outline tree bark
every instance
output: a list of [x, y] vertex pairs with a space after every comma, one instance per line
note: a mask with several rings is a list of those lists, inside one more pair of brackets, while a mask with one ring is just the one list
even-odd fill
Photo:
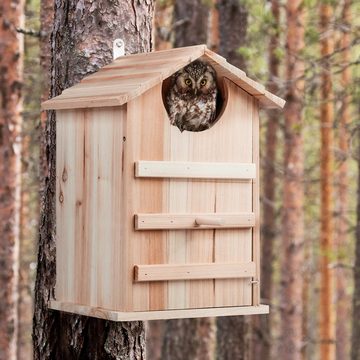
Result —
[[209, 20], [208, 37], [207, 44], [208, 48], [217, 53], [219, 52], [219, 44], [220, 40], [219, 29], [219, 13], [217, 4], [217, 0], [212, 0], [212, 4], [209, 16]]
[[[37, 275], [35, 289], [35, 308], [33, 324], [34, 360], [60, 359], [145, 359], [145, 350], [144, 327], [142, 322], [118, 323], [49, 310], [46, 303], [54, 297], [55, 273], [55, 172], [55, 147], [56, 143], [55, 124], [55, 113], [50, 111], [46, 126], [46, 143], [45, 153], [48, 171], [44, 176], [41, 210]], [[126, 53], [150, 51], [152, 47], [151, 33], [152, 29], [153, 1], [145, 0], [135, 2], [115, 1], [100, 2], [72, 0], [67, 1], [55, 0], [54, 24], [51, 39], [51, 53], [52, 57], [51, 74], [51, 96], [56, 96], [64, 89], [78, 82], [86, 75], [95, 71], [112, 60], [112, 43], [115, 38], [122, 38], [125, 42]]]
[[300, 360], [302, 356], [302, 323], [303, 309], [302, 300], [303, 278], [303, 271], [304, 219], [303, 207], [304, 199], [303, 177], [304, 169], [304, 163], [302, 125], [302, 116], [304, 89], [304, 63], [300, 55], [304, 47], [304, 16], [302, 0], [288, 0], [286, 8], [287, 27], [286, 42], [286, 78], [288, 85], [286, 95], [287, 102], [284, 114], [285, 122], [284, 168], [285, 172], [283, 194], [282, 231], [282, 236], [281, 291], [281, 314], [279, 354], [279, 359], [289, 359]]
[[357, 214], [356, 233], [355, 254], [354, 273], [354, 283], [353, 302], [352, 327], [351, 350], [351, 360], [360, 360], [360, 321], [357, 320], [360, 318], [360, 130], [359, 125], [357, 129], [358, 145], [358, 171], [357, 194], [357, 208], [356, 210]]
[[[351, 83], [351, 71], [349, 66], [345, 66], [350, 63], [350, 48], [351, 0], [344, 0], [342, 12], [343, 32], [341, 42], [341, 48], [344, 49], [342, 53], [342, 62], [345, 67], [341, 75], [341, 84], [344, 92], [341, 111], [339, 135], [339, 146], [341, 153], [341, 162], [338, 171], [338, 195], [339, 199], [337, 233], [336, 245], [338, 257], [338, 264], [343, 261], [342, 253], [348, 242], [348, 187], [349, 183], [348, 174], [349, 133], [348, 128], [350, 121], [350, 107], [351, 97], [348, 89]], [[343, 267], [338, 266], [336, 272], [336, 299], [337, 297], [336, 309], [337, 319], [336, 324], [336, 360], [345, 360], [349, 358], [349, 342], [350, 336], [347, 324], [351, 317], [349, 311], [349, 299], [346, 289], [348, 285], [346, 271]]]
[[154, 42], [155, 50], [164, 50], [172, 48], [172, 43], [173, 21], [174, 5], [172, 1], [155, 1], [155, 8], [154, 27], [155, 37]]
[[19, 264], [20, 216], [21, 192], [21, 151], [22, 97], [21, 93], [23, 64], [23, 37], [17, 33], [16, 28], [22, 26], [24, 7], [23, 0], [1, 1], [0, 9], [0, 135], [0, 261], [0, 360], [11, 360], [16, 359], [17, 349], [18, 323], [18, 298]]
[[214, 357], [214, 339], [215, 335], [213, 318], [202, 318], [200, 319], [184, 319], [167, 321], [164, 333], [164, 339], [161, 360], [212, 360]]
[[183, 0], [179, 1], [175, 1], [174, 16], [174, 24], [175, 30], [174, 47], [179, 47], [203, 44], [207, 44], [207, 31], [210, 8], [204, 0]]
[[330, 56], [334, 52], [333, 37], [333, 32], [330, 24], [333, 18], [333, 9], [331, 4], [327, 2], [321, 2], [320, 8], [321, 55], [323, 59], [322, 63], [321, 84], [321, 105], [320, 109], [321, 131], [321, 217], [320, 248], [321, 246], [320, 262], [321, 282], [320, 287], [320, 337], [321, 341], [320, 350], [320, 355], [322, 360], [331, 360], [335, 358], [335, 326], [333, 298], [334, 290], [334, 283], [333, 271], [330, 267], [330, 257], [333, 250], [333, 158], [332, 150], [333, 148], [333, 120], [334, 116], [333, 103], [333, 95]]
[[217, 4], [219, 15], [219, 31], [220, 35], [219, 50], [220, 55], [224, 57], [232, 64], [243, 70], [246, 70], [246, 61], [239, 51], [239, 48], [246, 45], [246, 40], [248, 21], [248, 12], [245, 1], [241, 0], [218, 0]]
[[161, 355], [164, 338], [164, 328], [165, 322], [162, 320], [155, 320], [153, 321], [148, 321], [146, 324], [146, 350], [147, 358], [151, 360], [161, 360]]
[[248, 360], [250, 353], [250, 332], [249, 323], [244, 316], [233, 316], [235, 317], [217, 318], [217, 342], [216, 349], [217, 359], [226, 360]]
[[[275, 109], [268, 110], [268, 120], [266, 129], [264, 159], [263, 178], [262, 227], [261, 252], [261, 295], [262, 303], [271, 304], [273, 281], [273, 249], [277, 231], [276, 218], [276, 188], [277, 184], [275, 168], [277, 144], [277, 134], [279, 126], [279, 122], [280, 112]], [[269, 73], [268, 88], [270, 92], [276, 94], [279, 90], [276, 80], [279, 76], [279, 69], [280, 61], [276, 52], [279, 47], [279, 33], [280, 9], [278, 0], [271, 0], [271, 9], [273, 20], [273, 25], [270, 31], [270, 38], [268, 50], [269, 56], [268, 65]], [[254, 317], [254, 329], [255, 331], [253, 345], [253, 359], [270, 359], [272, 339], [271, 338], [271, 311], [269, 315], [262, 315]]]

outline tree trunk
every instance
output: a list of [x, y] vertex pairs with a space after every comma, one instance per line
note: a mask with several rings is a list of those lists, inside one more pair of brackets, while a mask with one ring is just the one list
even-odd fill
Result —
[[[28, 360], [32, 350], [31, 335], [33, 306], [32, 305], [32, 282], [30, 266], [34, 252], [34, 240], [31, 223], [33, 219], [33, 215], [31, 205], [32, 200], [30, 196], [32, 190], [30, 182], [29, 166], [27, 163], [30, 159], [30, 153], [29, 136], [24, 135], [24, 125], [22, 132], [22, 151], [21, 155], [22, 159], [21, 182], [20, 224], [20, 239], [19, 260], [18, 307], [18, 327], [17, 350], [17, 360]], [[25, 126], [25, 121], [30, 119], [24, 119]]]
[[19, 264], [20, 214], [21, 194], [21, 149], [22, 97], [21, 93], [23, 64], [23, 37], [17, 33], [16, 28], [22, 26], [24, 7], [23, 0], [1, 1], [0, 8], [0, 103], [0, 201], [0, 340], [0, 360], [11, 360], [16, 359], [17, 349], [18, 321], [18, 298]]
[[[271, 304], [273, 280], [273, 249], [277, 231], [276, 220], [276, 205], [275, 190], [277, 185], [275, 168], [277, 143], [277, 135], [280, 113], [275, 109], [268, 110], [268, 120], [266, 130], [264, 158], [263, 180], [262, 223], [261, 256], [261, 295], [262, 303]], [[273, 25], [270, 31], [270, 38], [268, 51], [269, 55], [268, 65], [269, 73], [268, 88], [270, 92], [276, 94], [279, 90], [276, 81], [279, 75], [279, 68], [280, 62], [276, 52], [279, 47], [279, 25], [280, 9], [278, 0], [271, 0], [271, 9], [273, 20]], [[271, 313], [268, 315], [262, 315], [254, 317], [254, 327], [255, 329], [253, 351], [253, 359], [270, 359], [271, 351]]]
[[212, 0], [212, 4], [209, 16], [209, 20], [208, 37], [207, 44], [208, 48], [217, 53], [219, 52], [219, 44], [220, 40], [219, 31], [219, 13], [217, 5], [217, 0]]
[[148, 360], [160, 360], [162, 359], [161, 355], [164, 338], [164, 328], [165, 322], [162, 320], [156, 320], [152, 321], [148, 321], [146, 324], [146, 352]]
[[[161, 358], [163, 360], [209, 360], [213, 358], [214, 344], [214, 337], [213, 320], [209, 319], [183, 319], [179, 320], [167, 320], [164, 325], [164, 335]], [[174, 42], [175, 47], [189, 46], [199, 44], [206, 44], [210, 8], [208, 4], [201, 0], [182, 0], [180, 1], [175, 1], [174, 14], [174, 29], [175, 33]]]
[[233, 317], [217, 318], [217, 339], [216, 352], [218, 360], [246, 360], [249, 358], [250, 350], [250, 332], [249, 325], [244, 316], [235, 316]]
[[330, 267], [330, 257], [333, 250], [333, 156], [332, 152], [333, 146], [333, 94], [331, 72], [331, 65], [329, 56], [334, 50], [332, 29], [330, 24], [333, 19], [333, 9], [331, 4], [323, 1], [320, 6], [321, 55], [323, 59], [322, 65], [321, 84], [321, 105], [320, 109], [321, 131], [321, 222], [320, 244], [321, 246], [320, 263], [321, 280], [320, 289], [320, 354], [322, 360], [331, 360], [335, 358], [335, 330], [333, 296], [334, 291], [333, 276], [333, 271]]
[[200, 319], [184, 319], [167, 321], [164, 333], [164, 339], [161, 360], [212, 360], [214, 357], [214, 338], [215, 334], [214, 327], [214, 321], [210, 318], [202, 318]]
[[[350, 48], [351, 0], [344, 0], [342, 12], [343, 32], [341, 42], [341, 48], [344, 49], [342, 53], [342, 62], [345, 67], [341, 75], [341, 83], [344, 93], [342, 101], [339, 135], [339, 146], [341, 153], [341, 161], [338, 173], [338, 195], [339, 201], [338, 216], [337, 237], [336, 244], [339, 264], [344, 260], [339, 254], [342, 254], [348, 242], [348, 238], [347, 234], [349, 230], [348, 225], [348, 167], [349, 135], [348, 128], [350, 121], [350, 95], [348, 89], [351, 83], [351, 71], [348, 65], [350, 61]], [[336, 295], [337, 300], [336, 311], [337, 316], [336, 327], [336, 360], [345, 360], [349, 358], [349, 340], [350, 336], [347, 324], [351, 317], [349, 311], [349, 297], [345, 291], [348, 285], [346, 271], [343, 267], [338, 266], [336, 272]]]
[[286, 8], [287, 27], [286, 42], [286, 79], [288, 83], [286, 98], [287, 102], [284, 114], [285, 118], [284, 176], [282, 226], [282, 235], [281, 292], [281, 314], [279, 354], [279, 359], [289, 359], [300, 360], [302, 356], [302, 323], [303, 309], [302, 305], [303, 271], [304, 219], [303, 209], [304, 197], [303, 179], [304, 164], [302, 125], [302, 116], [304, 89], [304, 63], [299, 55], [304, 48], [304, 17], [302, 0], [288, 0]]
[[173, 18], [174, 6], [172, 1], [155, 1], [155, 13], [154, 24], [155, 30], [154, 28], [155, 36], [154, 45], [156, 50], [164, 50], [172, 48], [172, 42], [171, 42], [173, 26]]
[[217, 5], [219, 13], [219, 24], [220, 34], [219, 53], [223, 56], [232, 64], [243, 70], [246, 70], [246, 63], [244, 58], [239, 51], [239, 48], [246, 46], [246, 40], [248, 20], [248, 12], [245, 0], [218, 0]]
[[174, 16], [174, 24], [175, 30], [174, 47], [179, 47], [203, 44], [207, 44], [207, 32], [210, 7], [202, 0], [179, 0], [175, 1]]
[[351, 360], [360, 360], [360, 321], [357, 320], [360, 319], [360, 130], [359, 125], [357, 129], [358, 145], [358, 163], [357, 204], [357, 214], [356, 235], [355, 252], [354, 275], [354, 283], [353, 302], [352, 327], [351, 350]]
[[[44, 176], [43, 195], [41, 210], [37, 276], [35, 288], [35, 308], [33, 326], [34, 359], [44, 360], [49, 359], [145, 359], [144, 327], [142, 322], [118, 323], [48, 310], [47, 305], [48, 301], [54, 298], [55, 270], [55, 149], [56, 140], [54, 112], [50, 112], [46, 125], [46, 146], [45, 153], [48, 171]], [[126, 53], [150, 51], [152, 46], [151, 39], [153, 7], [153, 2], [149, 0], [133, 2], [100, 2], [71, 0], [67, 1], [55, 0], [55, 9], [53, 30], [51, 38], [52, 71], [51, 80], [51, 96], [56, 96], [64, 89], [78, 82], [84, 76], [95, 71], [112, 60], [112, 43], [115, 38], [122, 38], [125, 42]]]
[[[240, 0], [217, 0], [217, 5], [219, 20], [219, 53], [227, 59], [232, 64], [246, 71], [246, 65], [244, 60], [237, 51], [240, 46], [244, 46], [246, 42], [247, 24], [247, 8]], [[250, 353], [250, 318], [243, 316], [235, 317], [221, 317], [217, 318], [217, 346], [216, 348], [217, 358], [223, 360], [240, 359], [246, 359]]]

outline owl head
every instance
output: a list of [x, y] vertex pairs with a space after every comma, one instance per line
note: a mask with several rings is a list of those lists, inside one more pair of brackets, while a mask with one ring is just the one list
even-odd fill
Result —
[[183, 94], [188, 94], [194, 96], [198, 96], [202, 94], [207, 94], [216, 88], [216, 73], [213, 67], [206, 63], [200, 60], [196, 60], [179, 71], [174, 75], [174, 79], [175, 85], [178, 91]]

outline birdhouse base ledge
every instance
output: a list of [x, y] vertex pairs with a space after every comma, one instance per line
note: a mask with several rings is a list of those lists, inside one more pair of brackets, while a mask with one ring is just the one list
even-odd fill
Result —
[[113, 321], [135, 321], [156, 320], [192, 318], [228, 316], [264, 314], [269, 314], [269, 305], [248, 306], [226, 307], [191, 309], [162, 310], [156, 311], [146, 311], [124, 312], [110, 310], [72, 303], [53, 300], [48, 305], [50, 309], [72, 313]]

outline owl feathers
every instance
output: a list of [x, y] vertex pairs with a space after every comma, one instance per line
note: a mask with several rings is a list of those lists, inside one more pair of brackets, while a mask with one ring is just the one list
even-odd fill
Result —
[[166, 97], [166, 106], [171, 124], [178, 127], [181, 132], [185, 131], [202, 131], [211, 127], [215, 120], [216, 116], [216, 106], [218, 91], [216, 80], [216, 73], [213, 67], [203, 61], [197, 60], [180, 70], [172, 76], [170, 89]]

